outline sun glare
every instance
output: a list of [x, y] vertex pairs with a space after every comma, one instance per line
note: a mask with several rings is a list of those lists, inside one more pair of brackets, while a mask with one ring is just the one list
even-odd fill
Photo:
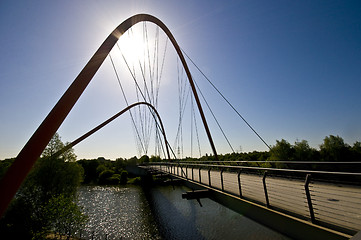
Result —
[[146, 42], [144, 40], [143, 34], [137, 29], [131, 29], [119, 38], [118, 45], [121, 51], [121, 52], [126, 59], [126, 60], [130, 65], [134, 65], [139, 64], [139, 61], [143, 62], [145, 57], [147, 46]]

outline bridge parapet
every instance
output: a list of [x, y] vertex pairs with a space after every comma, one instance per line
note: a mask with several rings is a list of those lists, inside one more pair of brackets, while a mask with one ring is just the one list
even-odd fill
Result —
[[163, 163], [151, 163], [151, 167], [174, 175], [190, 182], [195, 182], [210, 188], [216, 189], [220, 191], [264, 206], [269, 209], [279, 211], [309, 222], [313, 224], [335, 230], [346, 234], [353, 235], [361, 229], [361, 173], [349, 172], [337, 172], [291, 169], [283, 169], [232, 165], [218, 164], [221, 162], [177, 162]]

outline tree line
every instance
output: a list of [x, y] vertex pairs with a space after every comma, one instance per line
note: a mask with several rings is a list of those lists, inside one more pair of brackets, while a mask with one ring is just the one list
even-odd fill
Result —
[[[244, 165], [260, 167], [270, 167], [296, 169], [311, 170], [342, 171], [361, 172], [361, 164], [357, 165], [348, 162], [361, 162], [361, 142], [356, 141], [352, 146], [344, 142], [343, 138], [339, 136], [329, 135], [324, 138], [318, 149], [311, 147], [306, 140], [297, 141], [293, 144], [289, 143], [286, 139], [277, 140], [275, 145], [271, 146], [270, 151], [256, 151], [245, 153], [232, 153], [222, 154], [218, 156], [219, 161], [249, 161]], [[190, 158], [182, 159], [182, 161], [215, 161], [215, 157], [212, 155], [206, 155], [199, 158]], [[343, 164], [332, 164], [336, 162], [345, 163]], [[331, 164], [322, 164], [322, 163], [330, 162]], [[315, 162], [320, 162], [321, 164], [313, 163]]]
[[[143, 156], [139, 158], [135, 157], [128, 159], [119, 158], [115, 160], [111, 160], [100, 157], [96, 159], [84, 159], [78, 160], [72, 148], [58, 156], [53, 155], [67, 144], [62, 142], [59, 135], [55, 134], [17, 193], [5, 214], [0, 220], [0, 231], [3, 239], [44, 239], [52, 232], [63, 236], [70, 236], [80, 229], [86, 223], [87, 217], [82, 213], [82, 209], [77, 204], [77, 188], [82, 184], [107, 185], [114, 185], [140, 182], [139, 178], [130, 175], [126, 170], [126, 166], [155, 162], [165, 161], [157, 156]], [[331, 135], [324, 138], [323, 142], [318, 149], [310, 147], [306, 140], [298, 141], [292, 144], [285, 140], [277, 140], [275, 145], [268, 151], [259, 152], [259, 151], [222, 154], [218, 156], [220, 161], [248, 161], [248, 166], [272, 167], [284, 168], [342, 171], [361, 171], [353, 166], [345, 164], [337, 165], [337, 169], [331, 165], [324, 165], [322, 169], [313, 164], [307, 164], [307, 162], [352, 162], [361, 160], [361, 142], [355, 142], [352, 146], [345, 143], [341, 137]], [[0, 162], [0, 180], [14, 160], [15, 159], [7, 159]], [[199, 158], [185, 158], [180, 161], [214, 161], [214, 155], [206, 155]], [[292, 162], [304, 162], [295, 166]]]
[[[293, 145], [284, 139], [276, 140], [276, 144], [268, 151], [264, 151], [262, 152], [256, 151], [245, 153], [234, 153], [222, 154], [218, 156], [220, 161], [300, 161], [305, 162], [309, 161], [320, 162], [350, 162], [361, 161], [361, 142], [356, 141], [352, 146], [344, 142], [343, 138], [339, 136], [330, 135], [324, 138], [323, 143], [319, 145], [319, 150], [316, 149], [310, 146], [306, 140], [296, 141]], [[214, 161], [215, 159], [213, 155], [207, 155], [198, 158], [186, 158], [182, 160], [209, 161]]]

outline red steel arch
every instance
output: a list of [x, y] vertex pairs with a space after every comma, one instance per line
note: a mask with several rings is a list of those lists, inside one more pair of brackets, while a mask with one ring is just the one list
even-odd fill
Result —
[[166, 149], [168, 159], [170, 159], [170, 155], [169, 151], [168, 142], [166, 136], [165, 129], [160, 116], [158, 112], [154, 106], [146, 102], [139, 102], [132, 104], [122, 110], [110, 118], [91, 130], [67, 145], [62, 149], [52, 155], [52, 157], [56, 157], [60, 155], [69, 149], [73, 147], [79, 143], [105, 126], [117, 118], [121, 115], [129, 110], [134, 107], [140, 105], [147, 105], [155, 114], [155, 115], [159, 121], [160, 126], [164, 141]]
[[16, 158], [14, 162], [0, 182], [0, 192], [2, 196], [0, 199], [0, 217], [2, 216], [11, 200], [36, 161], [39, 157], [52, 137], [56, 132], [95, 74], [106, 58], [108, 54], [121, 36], [130, 28], [137, 23], [145, 21], [151, 22], [159, 26], [166, 34], [172, 43], [181, 61], [186, 73], [198, 107], [214, 156], [218, 161], [217, 153], [208, 126], [191, 74], [181, 50], [173, 35], [164, 23], [157, 18], [147, 14], [139, 14], [131, 17], [120, 24], [106, 39], [92, 57], [60, 99], [28, 141]]

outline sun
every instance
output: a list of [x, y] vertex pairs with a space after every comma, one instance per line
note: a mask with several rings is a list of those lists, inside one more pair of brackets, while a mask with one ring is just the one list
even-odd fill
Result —
[[146, 57], [147, 53], [148, 55], [147, 48], [147, 44], [142, 33], [141, 32], [138, 28], [132, 28], [129, 30], [119, 38], [118, 43], [117, 43], [119, 47], [121, 55], [123, 55], [120, 57], [124, 57], [129, 64], [134, 66], [139, 64], [139, 62], [143, 62]]

